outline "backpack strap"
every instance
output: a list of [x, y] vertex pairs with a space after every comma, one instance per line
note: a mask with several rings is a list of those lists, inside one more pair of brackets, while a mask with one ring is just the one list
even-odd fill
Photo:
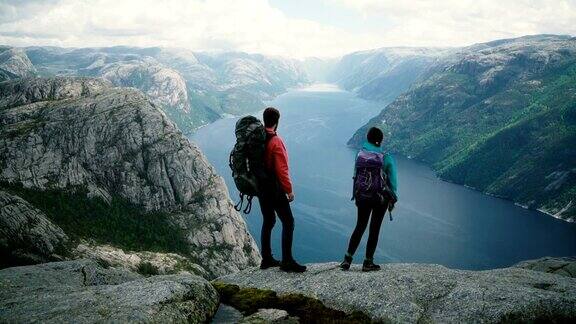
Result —
[[244, 200], [244, 195], [243, 193], [239, 193], [240, 200], [238, 202], [234, 207], [234, 208], [236, 211], [240, 211], [242, 208], [242, 207]]
[[252, 200], [254, 196], [248, 196], [247, 199], [247, 204], [244, 210], [242, 211], [246, 214], [249, 214], [251, 212], [252, 204]]
[[244, 197], [246, 197], [247, 204], [243, 211], [241, 211], [245, 214], [249, 214], [251, 211], [252, 205], [252, 201], [254, 197], [255, 196], [248, 196], [242, 193], [239, 194], [240, 199], [236, 205], [234, 207], [235, 210], [239, 212], [242, 210], [243, 205], [244, 201]]

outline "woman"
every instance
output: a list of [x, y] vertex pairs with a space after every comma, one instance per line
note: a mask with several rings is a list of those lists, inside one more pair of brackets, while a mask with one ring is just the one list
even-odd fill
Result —
[[392, 210], [397, 199], [397, 178], [395, 162], [391, 155], [383, 154], [381, 146], [383, 135], [382, 131], [373, 126], [367, 133], [367, 140], [358, 154], [355, 165], [354, 188], [353, 197], [356, 201], [358, 212], [357, 224], [350, 239], [348, 249], [340, 266], [342, 270], [348, 270], [352, 262], [353, 256], [362, 238], [364, 232], [370, 219], [369, 235], [366, 250], [366, 257], [363, 263], [362, 271], [372, 271], [379, 270], [380, 266], [374, 263], [373, 259], [377, 244], [382, 221], [387, 210]]

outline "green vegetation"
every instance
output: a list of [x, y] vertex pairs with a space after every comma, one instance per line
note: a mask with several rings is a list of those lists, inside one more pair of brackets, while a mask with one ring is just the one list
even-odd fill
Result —
[[576, 130], [576, 57], [567, 55], [561, 61], [546, 66], [540, 61], [512, 60], [488, 78], [483, 74], [485, 69], [465, 68], [476, 63], [469, 61], [461, 67], [457, 65], [442, 69], [433, 70], [409, 91], [390, 105], [356, 134], [350, 144], [358, 144], [369, 126], [379, 126], [390, 135], [387, 145], [392, 151], [411, 156], [432, 165], [441, 177], [457, 183], [464, 184], [495, 195], [513, 200], [532, 208], [541, 208], [553, 213], [563, 210], [562, 217], [566, 219], [576, 219]]
[[158, 275], [159, 273], [159, 269], [155, 266], [149, 262], [142, 262], [138, 265], [137, 272], [145, 276], [151, 276]]
[[99, 244], [109, 244], [126, 250], [137, 251], [169, 252], [189, 255], [189, 248], [182, 230], [170, 222], [168, 214], [157, 212], [145, 212], [142, 208], [138, 207], [119, 197], [114, 196], [109, 203], [99, 198], [88, 198], [85, 190], [79, 189], [72, 191], [50, 190], [41, 191], [8, 184], [0, 184], [1, 187], [9, 192], [19, 196], [46, 214], [49, 219], [62, 228], [72, 240], [77, 241], [81, 239], [94, 241]]
[[286, 310], [290, 315], [299, 317], [300, 321], [306, 323], [378, 323], [373, 321], [364, 313], [357, 311], [350, 314], [326, 307], [323, 303], [316, 299], [299, 294], [293, 294], [277, 295], [274, 291], [252, 288], [241, 288], [236, 285], [215, 281], [212, 284], [219, 293], [221, 302], [232, 306], [240, 311], [246, 316], [254, 313], [262, 308], [273, 308]]

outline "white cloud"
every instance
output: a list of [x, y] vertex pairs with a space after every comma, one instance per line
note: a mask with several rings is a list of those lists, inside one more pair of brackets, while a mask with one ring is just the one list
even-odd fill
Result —
[[313, 56], [334, 56], [357, 50], [386, 46], [456, 46], [502, 38], [541, 33], [576, 34], [576, 0], [423, 0], [401, 1], [377, 0], [320, 0], [326, 5], [343, 7], [370, 22], [367, 26], [384, 26], [377, 30], [354, 28], [347, 30], [310, 20], [290, 18], [264, 0], [67, 0], [0, 0], [0, 43], [17, 46], [48, 45], [80, 47], [121, 45], [182, 47], [197, 50], [234, 50], [296, 57]]
[[83, 1], [63, 0], [55, 4], [30, 6], [15, 2], [0, 4], [0, 10], [10, 11], [9, 15], [0, 16], [0, 42], [18, 46], [33, 45], [82, 46], [103, 46], [118, 45], [182, 47], [198, 50], [236, 50], [286, 56], [303, 57], [313, 55], [335, 56], [360, 48], [374, 47], [378, 45], [377, 39], [369, 35], [357, 35], [312, 21], [288, 18], [279, 10], [272, 7], [264, 0], [176, 0], [168, 1], [146, 0], [103, 0]]
[[384, 43], [420, 46], [459, 46], [497, 39], [547, 33], [576, 35], [576, 0], [422, 0], [400, 1], [378, 0], [333, 0], [363, 14], [366, 19], [386, 19], [392, 26], [381, 34]]

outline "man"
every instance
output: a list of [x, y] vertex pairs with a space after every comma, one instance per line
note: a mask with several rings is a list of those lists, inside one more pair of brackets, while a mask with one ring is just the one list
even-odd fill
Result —
[[[282, 140], [276, 133], [280, 116], [280, 112], [274, 108], [270, 107], [265, 109], [263, 116], [264, 123], [267, 135], [267, 140], [264, 159], [265, 166], [272, 180], [272, 184], [258, 197], [263, 217], [263, 222], [261, 236], [262, 262], [260, 268], [265, 269], [272, 267], [280, 266], [280, 269], [287, 272], [304, 272], [307, 268], [299, 264], [292, 257], [292, 247], [294, 224], [294, 220], [289, 203], [294, 200], [294, 195], [289, 172], [287, 151]], [[271, 233], [276, 221], [276, 213], [282, 224], [282, 263], [273, 258], [270, 243], [271, 237]]]

